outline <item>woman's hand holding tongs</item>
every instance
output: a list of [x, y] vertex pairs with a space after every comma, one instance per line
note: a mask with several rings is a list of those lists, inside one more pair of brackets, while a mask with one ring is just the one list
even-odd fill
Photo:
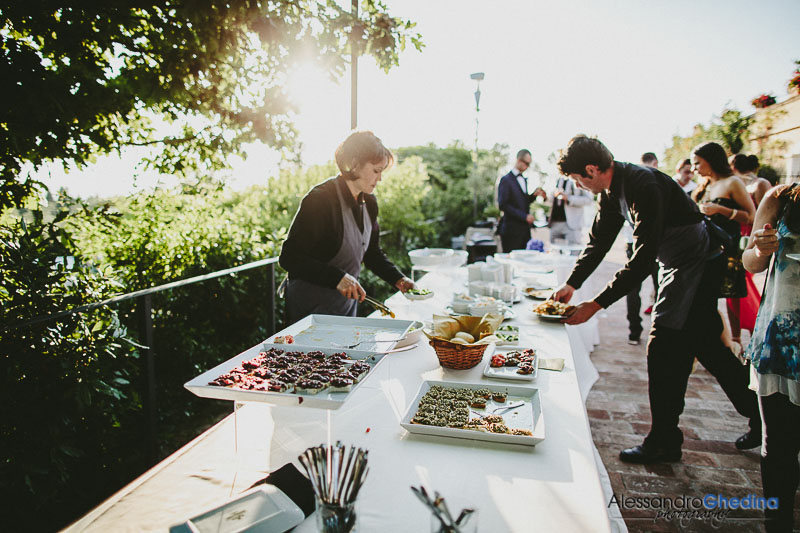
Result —
[[366, 297], [366, 293], [356, 278], [346, 272], [339, 282], [336, 287], [341, 294], [347, 298], [355, 299], [359, 302], [363, 302], [364, 298]]

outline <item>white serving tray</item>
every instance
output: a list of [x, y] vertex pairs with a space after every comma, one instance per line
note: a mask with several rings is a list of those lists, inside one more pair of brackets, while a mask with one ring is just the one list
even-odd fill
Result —
[[392, 349], [398, 341], [393, 339], [398, 339], [405, 336], [414, 321], [385, 318], [365, 318], [312, 314], [297, 322], [292, 329], [300, 332], [293, 335], [295, 344], [304, 346], [340, 348], [344, 346], [349, 346], [361, 341], [356, 349], [382, 352]]
[[[255, 346], [198, 376], [185, 384], [185, 388], [196, 395], [202, 397], [243, 402], [251, 401], [282, 405], [313, 407], [332, 410], [338, 409], [357, 388], [373, 373], [385, 354], [356, 350], [302, 346], [295, 344], [274, 344], [264, 343]], [[272, 347], [288, 351], [307, 351], [318, 350], [328, 355], [335, 353], [344, 352], [352, 359], [362, 359], [369, 363], [372, 368], [359, 382], [354, 384], [350, 391], [342, 392], [330, 392], [326, 389], [316, 394], [304, 393], [257, 391], [210, 385], [209, 382], [237, 366], [242, 362], [256, 357], [261, 350], [265, 351]]]
[[170, 533], [237, 533], [245, 531], [249, 533], [283, 533], [300, 524], [305, 518], [301, 509], [284, 493], [274, 486], [264, 484], [247, 491], [224, 504], [170, 528]]
[[[534, 446], [545, 439], [545, 428], [539, 391], [535, 388], [517, 385], [500, 385], [480, 382], [468, 383], [426, 380], [422, 384], [415, 398], [411, 403], [400, 425], [411, 433], [458, 438]], [[504, 419], [509, 427], [532, 430], [533, 436], [527, 436], [480, 432], [479, 431], [415, 424], [411, 422], [416, 412], [421, 399], [433, 385], [440, 385], [444, 387], [477, 389], [484, 388], [494, 392], [506, 392], [508, 396], [506, 403], [525, 401], [523, 406], [499, 413]], [[486, 409], [472, 409], [479, 413], [491, 414], [491, 409], [505, 405], [489, 399]], [[476, 416], [471, 412], [470, 417]]]
[[[539, 366], [539, 361], [540, 357], [538, 351], [534, 359], [534, 369], [533, 373], [526, 375], [516, 373], [518, 367], [514, 366], [494, 367], [490, 367], [491, 357], [490, 357], [485, 364], [483, 373], [486, 377], [500, 379], [524, 381], [532, 381], [538, 376]], [[514, 347], [511, 351], [526, 349], [522, 348]]]

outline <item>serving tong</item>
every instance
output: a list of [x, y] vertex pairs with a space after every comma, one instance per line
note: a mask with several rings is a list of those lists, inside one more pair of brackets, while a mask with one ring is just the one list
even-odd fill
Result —
[[465, 508], [461, 510], [457, 518], [454, 519], [444, 499], [438, 492], [434, 491], [434, 499], [432, 500], [424, 487], [420, 486], [419, 488], [412, 486], [411, 489], [421, 502], [431, 510], [435, 518], [439, 520], [441, 526], [437, 533], [460, 533], [469, 521], [470, 515], [476, 511], [472, 508]]
[[526, 402], [521, 402], [517, 403], [511, 403], [503, 406], [497, 407], [489, 411], [483, 415], [474, 410], [470, 409], [471, 412], [477, 415], [481, 418], [484, 418], [486, 415], [493, 414], [510, 409], [516, 408], [524, 405]]
[[387, 315], [391, 317], [391, 318], [395, 318], [395, 313], [387, 306], [383, 303], [379, 301], [374, 298], [367, 295], [364, 300], [385, 316]]

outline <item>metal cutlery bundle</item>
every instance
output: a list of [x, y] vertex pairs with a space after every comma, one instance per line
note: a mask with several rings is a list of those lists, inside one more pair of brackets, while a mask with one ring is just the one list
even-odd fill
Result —
[[431, 510], [434, 516], [441, 523], [437, 533], [461, 533], [470, 523], [476, 509], [470, 508], [466, 508], [461, 510], [457, 518], [454, 519], [444, 499], [438, 492], [434, 492], [434, 499], [432, 500], [423, 486], [417, 488], [412, 485], [411, 489], [420, 500], [424, 504]]
[[318, 500], [318, 521], [323, 531], [334, 533], [351, 531], [355, 525], [356, 517], [353, 505], [368, 473], [367, 460], [368, 451], [350, 446], [349, 450], [339, 441], [334, 445], [311, 447], [298, 457], [310, 479]]

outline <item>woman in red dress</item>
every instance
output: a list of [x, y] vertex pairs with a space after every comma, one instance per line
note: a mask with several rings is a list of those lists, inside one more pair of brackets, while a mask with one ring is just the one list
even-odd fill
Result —
[[[753, 280], [752, 274], [746, 270], [745, 275], [747, 287], [747, 296], [739, 299], [727, 299], [727, 307], [732, 330], [733, 341], [740, 342], [742, 328], [752, 333], [761, 298], [760, 293]], [[743, 182], [747, 191], [751, 197], [756, 208], [757, 208], [765, 194], [772, 186], [769, 181], [759, 177], [755, 174], [759, 167], [758, 157], [754, 155], [736, 154], [730, 158], [730, 163], [735, 175]], [[752, 224], [741, 224], [741, 236], [749, 236], [752, 229]]]

